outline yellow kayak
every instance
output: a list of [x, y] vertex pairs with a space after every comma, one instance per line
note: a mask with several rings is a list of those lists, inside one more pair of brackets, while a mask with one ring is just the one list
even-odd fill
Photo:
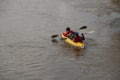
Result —
[[81, 42], [75, 42], [69, 38], [64, 36], [65, 35], [61, 34], [61, 38], [64, 39], [65, 42], [75, 47], [84, 48], [85, 46], [85, 44]]

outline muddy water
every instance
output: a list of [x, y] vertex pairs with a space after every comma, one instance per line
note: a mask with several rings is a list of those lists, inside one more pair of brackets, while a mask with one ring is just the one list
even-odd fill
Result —
[[[119, 5], [114, 4], [108, 0], [75, 0], [0, 0], [0, 80], [119, 80], [120, 70], [120, 22]], [[59, 34], [65, 30], [66, 26], [70, 26], [73, 29], [77, 29], [83, 25], [87, 25], [88, 29], [84, 30], [83, 32], [94, 30], [95, 32], [91, 34], [86, 34], [86, 49], [75, 49], [67, 46], [62, 43], [59, 39], [59, 37], [55, 38], [59, 41], [54, 43], [51, 40], [50, 36], [54, 34]]]

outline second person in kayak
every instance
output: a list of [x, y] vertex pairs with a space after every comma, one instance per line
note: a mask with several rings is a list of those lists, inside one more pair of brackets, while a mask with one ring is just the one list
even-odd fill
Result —
[[83, 38], [81, 36], [80, 37], [78, 32], [74, 32], [75, 36], [73, 40], [75, 42], [83, 42]]

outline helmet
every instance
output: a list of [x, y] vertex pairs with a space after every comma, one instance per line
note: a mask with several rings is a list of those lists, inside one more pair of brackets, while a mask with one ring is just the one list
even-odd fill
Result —
[[70, 31], [70, 27], [68, 27], [67, 26], [66, 31]]

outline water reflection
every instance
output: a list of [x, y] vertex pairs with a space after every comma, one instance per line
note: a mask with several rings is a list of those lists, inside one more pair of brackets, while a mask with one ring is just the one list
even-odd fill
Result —
[[51, 38], [51, 42], [56, 43], [58, 43], [58, 40], [53, 38], [52, 40]]
[[66, 51], [62, 53], [64, 54], [62, 55], [66, 54], [66, 52], [70, 54], [66, 55], [68, 56], [73, 55], [76, 57], [79, 57], [84, 55], [86, 53], [83, 51], [86, 51], [92, 48], [93, 47], [98, 46], [98, 44], [94, 39], [90, 38], [86, 38], [85, 43], [86, 47], [85, 45], [85, 48], [80, 48], [74, 47], [69, 44], [63, 40], [59, 40], [59, 39], [52, 38], [51, 41], [54, 45], [55, 43], [55, 47], [57, 43], [58, 46], [56, 47], [59, 47], [61, 50]]
[[86, 48], [80, 48], [74, 47], [69, 44], [65, 42], [63, 42], [63, 48], [64, 48], [68, 49], [66, 48], [70, 49], [69, 52], [70, 50], [72, 54], [76, 57], [83, 56], [84, 55], [82, 51], [86, 50], [84, 49]]

